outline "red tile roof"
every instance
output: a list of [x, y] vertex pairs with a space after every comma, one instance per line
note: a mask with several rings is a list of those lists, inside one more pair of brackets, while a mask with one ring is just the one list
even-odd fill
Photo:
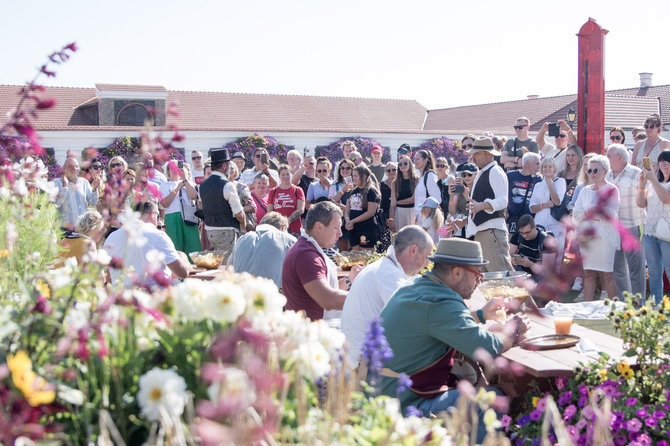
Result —
[[[403, 100], [283, 95], [170, 91], [166, 100], [168, 104], [174, 101], [178, 102], [179, 117], [167, 116], [167, 125], [176, 125], [183, 130], [240, 131], [250, 132], [261, 131], [344, 132], [421, 133], [427, 110], [415, 100]], [[89, 88], [48, 87], [46, 95], [56, 99], [57, 106], [40, 114], [40, 119], [35, 123], [38, 130], [113, 130], [138, 131], [138, 127], [95, 126], [78, 107], [94, 103], [95, 89]], [[4, 116], [8, 110], [16, 105], [21, 87], [0, 85], [0, 113]]]
[[168, 91], [165, 87], [161, 86], [134, 85], [121, 84], [95, 84], [95, 87], [103, 91], [118, 91], [141, 92], [166, 92]]

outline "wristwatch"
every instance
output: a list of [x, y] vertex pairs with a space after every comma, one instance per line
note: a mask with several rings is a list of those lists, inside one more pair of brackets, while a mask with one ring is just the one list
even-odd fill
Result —
[[345, 277], [344, 280], [345, 283], [349, 289], [351, 288], [352, 284], [348, 277]]

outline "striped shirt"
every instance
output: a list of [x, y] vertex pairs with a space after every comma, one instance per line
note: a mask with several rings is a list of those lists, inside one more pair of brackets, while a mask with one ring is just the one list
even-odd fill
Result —
[[641, 169], [628, 163], [621, 173], [614, 177], [612, 170], [608, 171], [605, 179], [618, 187], [620, 199], [619, 208], [619, 217], [624, 227], [630, 228], [644, 224], [646, 214], [645, 209], [636, 205], [636, 199], [637, 191]]
[[95, 207], [98, 201], [98, 192], [92, 189], [89, 182], [84, 178], [78, 177], [76, 182], [68, 182], [68, 186], [64, 187], [62, 178], [56, 178], [51, 182], [56, 186], [58, 193], [55, 202], [59, 207], [62, 219], [63, 226], [69, 226], [74, 227], [79, 217], [86, 212], [88, 206]]

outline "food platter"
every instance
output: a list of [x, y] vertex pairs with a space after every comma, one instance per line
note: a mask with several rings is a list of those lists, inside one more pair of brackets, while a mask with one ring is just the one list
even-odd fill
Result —
[[197, 252], [193, 252], [189, 254], [190, 258], [198, 268], [211, 269], [215, 269], [219, 267], [222, 261], [226, 254], [226, 251], [212, 251], [214, 252], [206, 251], [201, 251]]
[[568, 334], [552, 334], [532, 338], [522, 341], [520, 345], [525, 349], [532, 350], [544, 350], [568, 348], [574, 346], [579, 342], [580, 338], [579, 336]]

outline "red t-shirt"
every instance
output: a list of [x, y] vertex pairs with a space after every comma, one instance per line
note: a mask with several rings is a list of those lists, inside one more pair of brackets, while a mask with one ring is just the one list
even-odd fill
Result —
[[304, 310], [309, 318], [313, 320], [322, 319], [324, 310], [305, 290], [303, 284], [320, 279], [327, 279], [327, 265], [322, 255], [312, 243], [302, 237], [288, 250], [284, 260], [282, 270], [282, 291], [287, 299], [286, 310], [292, 310], [297, 311]]
[[[303, 190], [296, 186], [292, 185], [290, 189], [283, 189], [279, 187], [273, 188], [269, 191], [267, 202], [268, 205], [272, 204], [275, 211], [288, 218], [297, 208], [297, 200], [305, 200], [305, 196]], [[299, 234], [302, 227], [301, 219], [298, 218], [289, 224], [288, 232], [295, 234]]]

